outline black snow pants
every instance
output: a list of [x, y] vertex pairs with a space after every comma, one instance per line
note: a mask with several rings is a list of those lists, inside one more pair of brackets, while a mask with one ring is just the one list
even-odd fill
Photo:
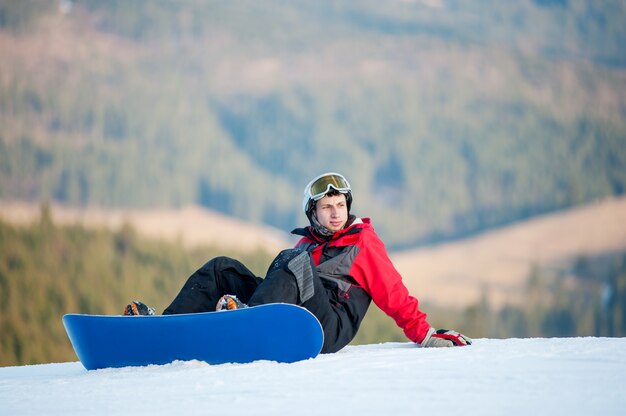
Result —
[[316, 273], [315, 266], [307, 252], [296, 249], [289, 249], [281, 252], [270, 266], [265, 279], [256, 276], [238, 260], [223, 256], [213, 258], [190, 276], [174, 300], [164, 311], [163, 315], [215, 311], [218, 300], [225, 294], [235, 295], [243, 302], [251, 306], [272, 303], [287, 303], [299, 305], [306, 308], [316, 316], [322, 325], [324, 333], [324, 342], [321, 353], [336, 352], [349, 343], [356, 333], [359, 325], [355, 328], [350, 319], [350, 313], [333, 299], [337, 299], [337, 295], [332, 287], [325, 287], [321, 279]]

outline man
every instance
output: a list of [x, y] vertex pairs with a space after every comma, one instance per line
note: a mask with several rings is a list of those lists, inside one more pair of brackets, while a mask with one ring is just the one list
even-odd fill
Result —
[[[301, 305], [314, 314], [322, 325], [324, 333], [323, 353], [339, 351], [354, 338], [372, 300], [402, 328], [409, 339], [426, 347], [445, 347], [469, 345], [472, 340], [456, 331], [436, 330], [426, 321], [426, 314], [420, 311], [417, 299], [411, 296], [388, 256], [384, 245], [375, 232], [368, 218], [358, 218], [350, 213], [352, 201], [352, 189], [345, 177], [337, 173], [329, 172], [316, 177], [304, 189], [303, 209], [311, 225], [291, 232], [302, 237], [294, 248], [282, 251], [272, 262], [264, 279], [259, 278], [238, 261], [227, 257], [216, 257], [192, 274], [164, 314], [189, 313], [238, 308], [278, 302]], [[132, 302], [126, 309], [126, 315], [153, 314], [152, 310], [140, 302]]]

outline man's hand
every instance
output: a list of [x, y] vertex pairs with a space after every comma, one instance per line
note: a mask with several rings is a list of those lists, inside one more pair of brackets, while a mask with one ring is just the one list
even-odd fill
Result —
[[421, 344], [424, 347], [443, 347], [464, 346], [472, 344], [472, 340], [464, 335], [452, 330], [441, 329], [437, 330], [431, 327]]

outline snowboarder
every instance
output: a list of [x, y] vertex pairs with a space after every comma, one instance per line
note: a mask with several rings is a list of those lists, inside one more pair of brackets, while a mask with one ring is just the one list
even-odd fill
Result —
[[[294, 248], [283, 250], [271, 263], [264, 279], [256, 276], [245, 266], [237, 260], [225, 256], [213, 258], [190, 276], [172, 303], [164, 310], [163, 314], [195, 313], [239, 308], [277, 302], [297, 304], [306, 308], [318, 318], [325, 332], [322, 353], [338, 352], [354, 338], [372, 300], [403, 329], [409, 339], [425, 347], [445, 347], [471, 345], [471, 339], [455, 331], [434, 329], [427, 321], [427, 315], [419, 309], [418, 300], [410, 294], [388, 256], [385, 246], [374, 231], [369, 218], [359, 218], [350, 213], [353, 198], [351, 186], [343, 175], [331, 172], [322, 174], [311, 180], [304, 190], [303, 209], [310, 223], [308, 227], [295, 229], [292, 233], [301, 237]], [[154, 310], [139, 302], [132, 302], [124, 311], [125, 315], [154, 314]]]

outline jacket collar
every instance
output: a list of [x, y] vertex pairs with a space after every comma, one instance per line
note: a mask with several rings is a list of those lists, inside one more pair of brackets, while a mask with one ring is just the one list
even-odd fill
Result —
[[330, 238], [324, 238], [313, 232], [313, 228], [310, 226], [293, 229], [290, 234], [299, 235], [308, 238], [314, 242], [321, 243], [338, 239], [343, 236], [360, 232], [364, 224], [370, 224], [370, 218], [360, 218], [350, 214], [348, 221], [349, 225], [342, 229], [336, 232]]

